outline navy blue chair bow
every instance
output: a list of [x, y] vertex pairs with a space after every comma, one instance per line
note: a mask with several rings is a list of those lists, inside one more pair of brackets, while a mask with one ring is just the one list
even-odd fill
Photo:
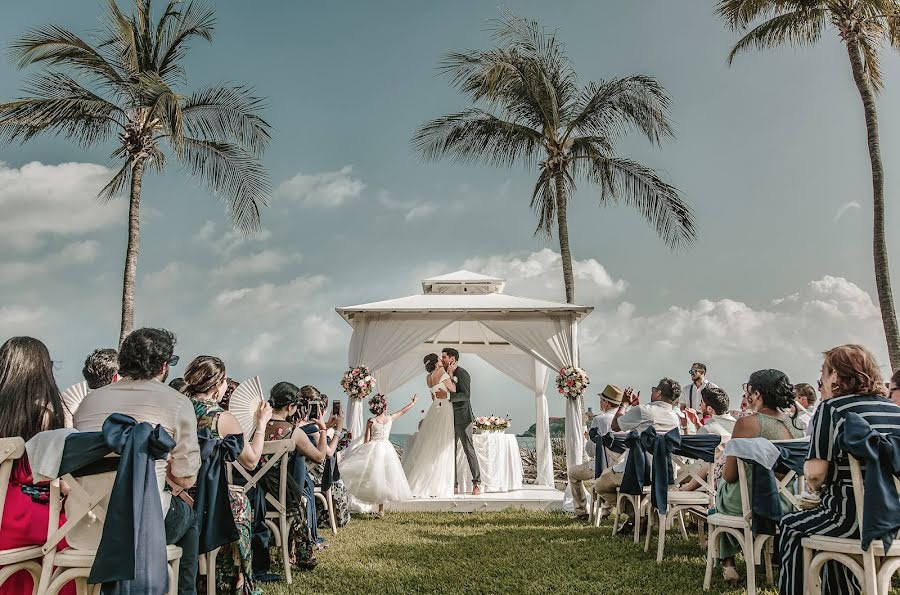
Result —
[[709, 463], [714, 461], [716, 447], [721, 443], [721, 436], [712, 434], [705, 434], [689, 436], [682, 436], [677, 428], [671, 430], [664, 434], [659, 434], [654, 427], [650, 425], [641, 435], [641, 444], [646, 451], [652, 454], [651, 504], [660, 512], [665, 513], [668, 509], [668, 494], [669, 486], [674, 484], [676, 479], [672, 459], [673, 455], [682, 456], [693, 459], [700, 459]]
[[635, 429], [628, 433], [624, 439], [624, 443], [629, 450], [622, 482], [620, 489], [621, 493], [638, 496], [643, 495], [643, 488], [650, 480], [646, 454], [642, 446], [640, 435]]
[[809, 441], [797, 441], [794, 442], [773, 443], [780, 454], [773, 468], [768, 468], [756, 462], [750, 461], [753, 471], [751, 490], [752, 528], [754, 533], [760, 534], [775, 535], [777, 523], [783, 515], [776, 473], [786, 473], [793, 471], [799, 475], [803, 475], [803, 468], [809, 449]]
[[227, 544], [235, 542], [239, 539], [239, 532], [234, 520], [231, 508], [227, 475], [224, 466], [237, 460], [244, 447], [244, 434], [235, 434], [220, 438], [214, 438], [208, 428], [197, 433], [201, 456], [201, 466], [198, 477], [194, 509], [200, 519], [199, 544], [199, 553], [205, 553]]
[[[156, 461], [164, 459], [175, 445], [174, 439], [159, 425], [154, 427], [147, 423], [138, 423], [131, 416], [113, 413], [104, 423], [101, 432], [83, 432], [70, 434], [66, 439], [58, 476], [69, 474], [79, 477], [112, 470], [109, 464], [116, 462], [116, 476], [109, 500], [100, 543], [88, 579], [89, 583], [102, 583], [102, 595], [150, 594], [160, 595], [169, 591], [165, 531], [156, 473]], [[103, 460], [110, 453], [120, 454], [120, 458]]]
[[620, 454], [626, 451], [625, 439], [626, 434], [622, 432], [616, 433], [612, 432], [602, 435], [599, 434], [597, 428], [591, 428], [589, 431], [589, 438], [595, 445], [595, 466], [594, 475], [596, 479], [601, 476], [607, 465], [605, 449]]
[[863, 507], [861, 534], [863, 551], [868, 549], [872, 541], [880, 539], [884, 546], [885, 550], [889, 549], [900, 527], [900, 500], [894, 478], [900, 476], [900, 436], [883, 434], [872, 429], [868, 422], [858, 414], [850, 412], [845, 416], [842, 431], [837, 440], [838, 447], [843, 451], [853, 456], [865, 465], [864, 488], [864, 502], [855, 504]]

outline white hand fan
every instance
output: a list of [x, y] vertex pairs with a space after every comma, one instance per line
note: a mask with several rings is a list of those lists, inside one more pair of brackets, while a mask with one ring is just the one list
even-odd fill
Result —
[[73, 427], [73, 418], [79, 406], [89, 391], [86, 381], [82, 381], [70, 387], [61, 393], [61, 397], [64, 407], [65, 427], [69, 428]]
[[232, 394], [228, 407], [229, 412], [234, 415], [244, 432], [245, 440], [252, 440], [256, 427], [256, 414], [260, 402], [264, 401], [262, 386], [259, 376], [255, 376], [240, 383]]

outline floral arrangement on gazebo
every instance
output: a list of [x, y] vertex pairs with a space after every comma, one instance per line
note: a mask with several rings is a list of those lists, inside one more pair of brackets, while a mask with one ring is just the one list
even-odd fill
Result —
[[556, 383], [559, 394], [571, 399], [575, 399], [581, 397], [586, 389], [590, 382], [588, 375], [583, 369], [573, 366], [568, 366], [560, 369], [559, 375], [557, 376]]
[[475, 429], [484, 432], [501, 432], [506, 430], [510, 425], [510, 419], [496, 416], [480, 416], [475, 419], [474, 423]]
[[345, 393], [352, 399], [363, 399], [367, 397], [375, 387], [376, 381], [365, 366], [359, 366], [350, 369], [343, 374], [341, 385]]

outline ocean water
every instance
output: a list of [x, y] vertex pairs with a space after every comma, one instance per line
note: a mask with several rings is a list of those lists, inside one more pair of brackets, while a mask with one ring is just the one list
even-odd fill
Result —
[[[531, 450], [535, 450], [536, 446], [536, 437], [517, 437], [520, 448]], [[409, 434], [392, 434], [390, 436], [390, 441], [402, 447], [405, 447]]]

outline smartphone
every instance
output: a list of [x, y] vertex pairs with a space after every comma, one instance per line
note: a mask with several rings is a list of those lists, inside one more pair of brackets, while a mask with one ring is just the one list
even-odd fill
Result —
[[334, 400], [332, 403], [332, 416], [339, 416], [341, 413], [341, 401], [339, 400]]
[[318, 419], [320, 416], [320, 409], [318, 403], [314, 403], [310, 405], [309, 419], [312, 420]]

